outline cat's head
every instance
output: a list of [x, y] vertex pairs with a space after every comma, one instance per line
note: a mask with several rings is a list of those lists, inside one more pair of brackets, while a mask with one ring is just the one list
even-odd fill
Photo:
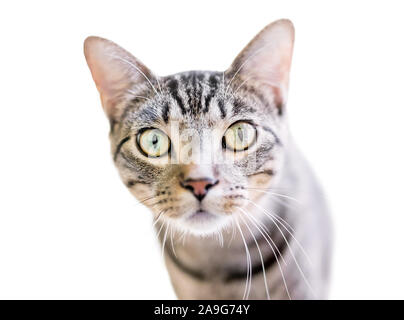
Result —
[[94, 80], [101, 96], [102, 104], [111, 124], [110, 138], [114, 160], [122, 179], [133, 195], [153, 212], [155, 217], [183, 231], [201, 235], [211, 234], [230, 225], [251, 201], [256, 201], [275, 180], [281, 169], [285, 124], [284, 115], [294, 38], [294, 27], [289, 20], [279, 20], [269, 25], [258, 34], [237, 57], [229, 69], [224, 72], [187, 72], [159, 78], [132, 55], [114, 43], [98, 37], [88, 37], [85, 42], [85, 55]]

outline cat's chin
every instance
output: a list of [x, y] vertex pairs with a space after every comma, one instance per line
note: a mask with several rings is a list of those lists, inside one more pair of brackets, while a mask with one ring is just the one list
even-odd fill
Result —
[[179, 228], [183, 231], [187, 233], [202, 237], [209, 236], [218, 232], [224, 228], [228, 223], [229, 218], [225, 216], [213, 213], [203, 210], [199, 210], [192, 212], [181, 219], [178, 224]]

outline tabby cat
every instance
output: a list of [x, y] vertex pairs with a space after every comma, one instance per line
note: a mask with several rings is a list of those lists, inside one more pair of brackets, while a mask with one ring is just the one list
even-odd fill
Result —
[[279, 20], [265, 27], [244, 49], [225, 72], [193, 71], [162, 77], [157, 76], [136, 58], [113, 42], [97, 37], [88, 37], [84, 44], [84, 53], [100, 96], [104, 110], [110, 122], [110, 135], [113, 159], [123, 181], [132, 194], [152, 212], [167, 267], [175, 291], [179, 299], [326, 299], [330, 267], [331, 231], [327, 209], [321, 190], [304, 158], [296, 147], [289, 133], [285, 109], [294, 39], [294, 28], [290, 20]]

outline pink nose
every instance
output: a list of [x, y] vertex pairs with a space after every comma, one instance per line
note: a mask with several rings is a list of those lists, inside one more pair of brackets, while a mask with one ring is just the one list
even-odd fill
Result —
[[202, 178], [204, 179], [188, 179], [181, 183], [181, 186], [186, 189], [190, 190], [196, 198], [201, 202], [206, 195], [209, 189], [218, 184], [218, 180], [214, 181], [213, 179], [206, 178]]

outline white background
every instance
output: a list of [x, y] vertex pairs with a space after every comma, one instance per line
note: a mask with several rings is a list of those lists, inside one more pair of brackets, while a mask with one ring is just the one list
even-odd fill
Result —
[[50, 1], [2, 2], [0, 6], [0, 137], [1, 141], [0, 190], [0, 298], [134, 298], [175, 298], [165, 270], [151, 224], [151, 213], [138, 205], [120, 181], [109, 154], [108, 125], [82, 52], [82, 43], [88, 35], [97, 35], [111, 39], [126, 48], [158, 74], [163, 75], [193, 69], [224, 70], [247, 42], [268, 23], [280, 18], [290, 18], [296, 26], [296, 40], [288, 106], [293, 133], [324, 185], [332, 207], [336, 233], [336, 240], [331, 298], [403, 298], [404, 274], [403, 242], [404, 238], [403, 172], [404, 66], [404, 11], [399, 1], [273, 1], [214, 1], [98, 1], [62, 2]]

